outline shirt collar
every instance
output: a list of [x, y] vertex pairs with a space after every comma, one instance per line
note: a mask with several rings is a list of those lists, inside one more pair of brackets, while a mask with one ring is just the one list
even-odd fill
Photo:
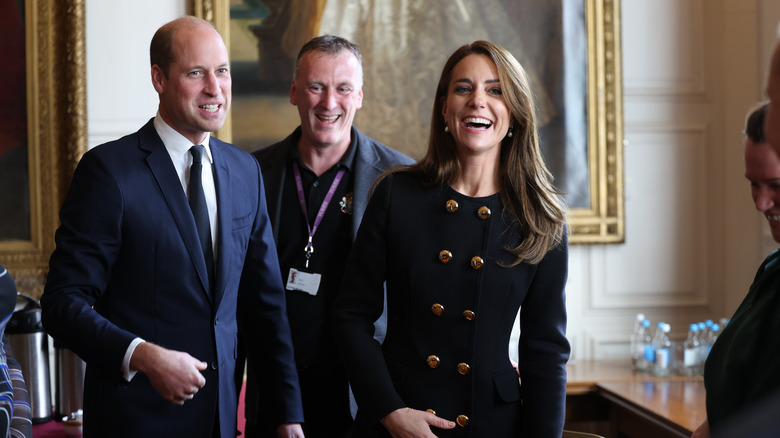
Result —
[[[178, 158], [185, 154], [189, 153], [190, 148], [194, 145], [190, 141], [166, 123], [160, 115], [158, 111], [154, 119], [153, 123], [156, 130], [172, 158]], [[210, 133], [207, 133], [203, 144], [209, 162], [213, 164], [213, 160], [209, 145]]]

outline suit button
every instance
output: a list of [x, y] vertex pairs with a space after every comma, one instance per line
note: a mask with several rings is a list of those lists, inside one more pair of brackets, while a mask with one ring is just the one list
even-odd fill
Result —
[[217, 362], [215, 361], [214, 360], [211, 364], [211, 369], [215, 370], [219, 367], [217, 367]]
[[470, 366], [466, 363], [459, 363], [457, 367], [458, 371], [461, 375], [465, 375], [469, 374], [470, 370]]
[[215, 318], [214, 324], [215, 326], [219, 324], [219, 319], [220, 318], [216, 317]]
[[478, 256], [474, 256], [471, 260], [470, 264], [473, 269], [478, 270], [483, 266], [484, 262], [482, 258]]
[[464, 310], [462, 313], [463, 316], [465, 320], [471, 321], [476, 317], [475, 312], [474, 312], [470, 310]]
[[469, 424], [469, 420], [468, 416], [462, 414], [457, 416], [456, 422], [459, 426], [463, 427], [467, 427]]
[[443, 314], [444, 310], [444, 306], [438, 303], [436, 303], [432, 305], [431, 310], [433, 314], [437, 316], [441, 316]]
[[434, 369], [438, 367], [440, 359], [435, 355], [429, 355], [427, 359], [427, 363], [429, 367]]
[[438, 257], [442, 263], [448, 263], [451, 259], [453, 256], [451, 252], [447, 250], [441, 250]]
[[434, 415], [436, 415], [436, 411], [432, 409], [428, 409], [425, 411]]
[[488, 207], [484, 206], [483, 206], [478, 209], [477, 214], [480, 219], [485, 220], [491, 217], [491, 211]]
[[456, 212], [458, 208], [458, 204], [457, 201], [451, 199], [446, 202], [445, 206], [446, 210], [450, 213]]

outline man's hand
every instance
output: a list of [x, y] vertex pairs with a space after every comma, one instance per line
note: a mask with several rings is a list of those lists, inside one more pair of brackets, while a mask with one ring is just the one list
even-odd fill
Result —
[[401, 408], [392, 412], [380, 420], [382, 424], [390, 433], [393, 438], [436, 438], [430, 428], [431, 426], [443, 429], [451, 429], [455, 427], [455, 423], [438, 417], [432, 413], [408, 408]]
[[303, 433], [301, 425], [297, 423], [291, 423], [289, 424], [283, 424], [278, 426], [277, 430], [277, 434], [278, 438], [304, 438], [304, 433]]
[[143, 342], [137, 346], [131, 358], [130, 369], [144, 373], [149, 378], [152, 385], [165, 399], [175, 404], [183, 405], [186, 400], [192, 399], [199, 389], [205, 385], [205, 379], [200, 371], [206, 370], [207, 364], [194, 358], [187, 353], [166, 349], [148, 342]]

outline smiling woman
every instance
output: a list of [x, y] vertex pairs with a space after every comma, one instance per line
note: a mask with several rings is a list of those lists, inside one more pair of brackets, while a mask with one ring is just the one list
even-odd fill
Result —
[[[486, 55], [471, 55], [460, 61], [452, 72], [453, 79], [442, 107], [446, 126], [445, 130], [450, 133], [455, 140], [459, 160], [463, 162], [473, 157], [486, 158], [488, 163], [498, 163], [501, 141], [507, 136], [511, 137], [512, 124], [511, 115], [504, 99], [498, 73], [495, 65]], [[488, 196], [498, 191], [498, 181], [489, 180], [490, 187], [474, 187], [463, 193], [472, 196]], [[464, 167], [463, 172], [469, 171], [470, 167]]]
[[[461, 46], [447, 59], [434, 92], [428, 147], [423, 158], [416, 164], [386, 171], [369, 202], [349, 258], [333, 313], [336, 338], [358, 406], [354, 434], [361, 437], [416, 436], [429, 432], [442, 436], [561, 436], [564, 421], [565, 365], [571, 350], [565, 336], [565, 293], [568, 248], [563, 204], [553, 187], [539, 150], [534, 102], [525, 72], [512, 55], [500, 46], [482, 40]], [[389, 321], [385, 341], [381, 346], [372, 338], [372, 324], [385, 310]], [[519, 310], [522, 327], [518, 341], [510, 342], [511, 328]], [[516, 370], [507, 355], [507, 345], [520, 358]]]

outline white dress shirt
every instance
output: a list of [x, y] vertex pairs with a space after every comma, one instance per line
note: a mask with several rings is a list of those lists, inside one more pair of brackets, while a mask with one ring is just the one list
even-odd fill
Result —
[[[187, 191], [190, 175], [190, 170], [193, 158], [190, 149], [194, 145], [186, 138], [169, 126], [162, 118], [158, 112], [153, 122], [154, 126], [166, 149], [169, 154], [182, 186], [184, 193], [188, 195]], [[202, 184], [208, 208], [213, 249], [216, 266], [217, 250], [217, 229], [218, 225], [216, 192], [213, 171], [213, 157], [211, 153], [209, 142], [210, 136], [207, 132], [203, 145], [205, 149], [205, 153], [202, 158], [208, 162], [202, 168]], [[126, 351], [122, 365], [122, 372], [125, 380], [129, 382], [135, 375], [136, 371], [130, 370], [130, 361], [135, 348], [145, 340], [136, 337], [131, 343]]]

